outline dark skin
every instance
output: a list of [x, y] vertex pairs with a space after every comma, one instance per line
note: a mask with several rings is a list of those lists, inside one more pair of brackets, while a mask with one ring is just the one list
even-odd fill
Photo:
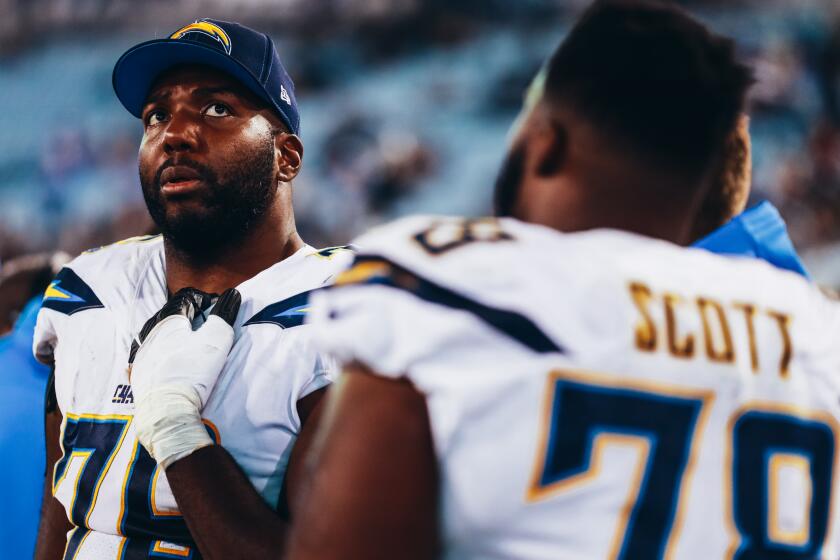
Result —
[[52, 495], [52, 474], [55, 463], [61, 458], [60, 435], [62, 416], [57, 407], [50, 405], [51, 395], [47, 395], [48, 404], [45, 420], [46, 454], [47, 466], [45, 477], [40, 521], [35, 555], [35, 559], [57, 559], [62, 558], [66, 544], [67, 534], [72, 528], [63, 506]]
[[[275, 136], [274, 172], [277, 185], [277, 195], [262, 220], [258, 222], [241, 243], [221, 251], [209, 262], [197, 263], [170, 243], [166, 245], [166, 272], [168, 289], [172, 294], [185, 287], [193, 287], [209, 293], [220, 293], [241, 283], [299, 250], [304, 245], [295, 228], [290, 185], [300, 170], [303, 153], [302, 143], [298, 137], [285, 131], [283, 123], [272, 110], [232, 78], [210, 69], [199, 67], [181, 67], [164, 74], [151, 89], [143, 112], [144, 134], [139, 156], [141, 172], [153, 176], [166, 160], [185, 158], [213, 169], [223, 169], [226, 162], [237, 161], [240, 153], [261, 148], [262, 139], [273, 130], [281, 130]], [[202, 211], [202, 184], [188, 181], [163, 186], [167, 215]]]
[[713, 186], [706, 197], [692, 232], [692, 241], [697, 241], [719, 228], [745, 210], [751, 188], [752, 173], [751, 142], [749, 131], [749, 117], [742, 115], [735, 129], [727, 140], [725, 147], [725, 153]]
[[[166, 473], [180, 510], [203, 557], [207, 559], [235, 558], [240, 557], [258, 559], [277, 558], [277, 552], [286, 546], [288, 523], [274, 509], [270, 508], [255, 490], [231, 455], [220, 445], [205, 447], [170, 465]], [[290, 505], [298, 503], [303, 473], [303, 458], [310, 447], [322, 412], [321, 400], [326, 389], [322, 389], [298, 401], [298, 409], [303, 427], [291, 455], [285, 481], [286, 496]]]
[[[205, 67], [179, 67], [161, 76], [151, 90], [143, 113], [144, 135], [139, 154], [141, 174], [150, 180], [167, 160], [177, 163], [185, 159], [210, 168], [223, 181], [226, 169], [235, 166], [241, 155], [262, 148], [268, 134], [274, 138], [273, 178], [276, 192], [264, 215], [247, 231], [247, 236], [234, 246], [223, 247], [209, 258], [196, 259], [165, 239], [166, 281], [170, 294], [188, 286], [210, 293], [223, 293], [298, 251], [304, 245], [295, 228], [290, 184], [301, 168], [303, 145], [298, 137], [286, 131], [283, 122], [268, 106], [227, 75]], [[273, 558], [285, 543], [286, 521], [264, 502], [230, 454], [221, 446], [209, 446], [169, 466], [166, 474], [179, 508], [203, 557], [209, 560], [220, 558]], [[55, 462], [60, 458], [59, 435], [62, 418], [58, 409], [46, 415], [48, 454], [43, 513], [35, 559], [54, 560], [63, 556], [67, 533], [71, 528], [62, 505], [51, 495], [51, 476]], [[285, 492], [291, 505], [299, 496], [303, 452], [309, 448], [324, 391], [319, 390], [298, 401], [297, 408], [303, 426], [288, 466]], [[207, 210], [202, 200], [208, 186], [201, 180], [174, 176], [174, 180], [161, 184], [167, 217], [175, 217], [183, 211], [202, 215]]]
[[[543, 225], [566, 233], [599, 228], [619, 229], [688, 246], [693, 241], [691, 230], [708, 189], [708, 182], [698, 182], [687, 196], [686, 178], [648, 164], [626, 151], [621, 141], [600, 132], [592, 123], [576, 116], [574, 110], [541, 101], [525, 117], [513, 149], [525, 147], [524, 175], [512, 216], [527, 222]], [[651, 199], [659, 201], [657, 205], [650, 204]]]
[[395, 381], [378, 376], [360, 364], [353, 364], [330, 390], [316, 443], [309, 455], [306, 466], [314, 471], [300, 502], [287, 555], [289, 559], [310, 559], [423, 560], [437, 557], [439, 550], [437, 522], [438, 504], [438, 474], [425, 400], [408, 381]]
[[[376, 374], [361, 364], [348, 366], [338, 388], [328, 395], [325, 416], [307, 464], [312, 469], [311, 482], [306, 488], [290, 539], [288, 560], [395, 558], [429, 559], [438, 557], [440, 537], [438, 528], [440, 481], [424, 395], [405, 380], [395, 380]], [[599, 228], [620, 229], [685, 245], [692, 241], [692, 229], [712, 181], [702, 178], [675, 192], [684, 193], [682, 198], [657, 195], [673, 191], [674, 182], [684, 180], [657, 169], [647, 169], [588, 123], [575, 116], [574, 111], [552, 107], [539, 98], [524, 112], [510, 152], [522, 154], [519, 187], [512, 205], [512, 217], [567, 232]], [[646, 196], [638, 197], [639, 189], [648, 189]]]

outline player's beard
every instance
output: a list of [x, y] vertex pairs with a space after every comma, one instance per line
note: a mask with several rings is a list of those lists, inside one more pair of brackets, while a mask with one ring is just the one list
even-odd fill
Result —
[[494, 214], [499, 217], [516, 217], [514, 214], [524, 175], [525, 150], [522, 144], [510, 150], [500, 170], [496, 180], [494, 195]]
[[163, 170], [174, 162], [170, 159], [163, 163], [150, 181], [145, 178], [150, 176], [141, 168], [140, 176], [144, 198], [149, 212], [168, 244], [188, 258], [199, 261], [209, 260], [242, 242], [249, 232], [261, 221], [276, 195], [276, 185], [274, 179], [274, 141], [269, 138], [262, 149], [245, 153], [244, 157], [226, 169], [223, 180], [209, 167], [185, 158], [178, 158], [177, 165], [189, 167], [197, 171], [207, 188], [202, 194], [200, 206], [191, 205], [174, 212], [167, 212], [168, 203], [162, 194], [160, 181]]

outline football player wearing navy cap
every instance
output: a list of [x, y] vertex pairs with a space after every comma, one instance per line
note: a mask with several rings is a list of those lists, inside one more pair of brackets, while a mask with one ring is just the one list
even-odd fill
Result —
[[[138, 158], [142, 189], [150, 213], [162, 233], [86, 252], [63, 268], [47, 290], [37, 324], [33, 350], [41, 361], [54, 364], [55, 405], [47, 414], [48, 469], [37, 559], [199, 558], [206, 548], [225, 558], [253, 558], [264, 544], [278, 549], [285, 525], [276, 512], [285, 493], [295, 498], [295, 460], [290, 450], [313, 413], [334, 368], [312, 348], [303, 319], [308, 292], [327, 283], [350, 260], [350, 252], [337, 247], [320, 251], [305, 244], [296, 231], [290, 186], [302, 166], [303, 146], [293, 85], [269, 36], [234, 23], [205, 19], [185, 26], [166, 38], [146, 42], [129, 49], [114, 66], [113, 83], [117, 96], [129, 112], [142, 120], [144, 134]], [[158, 323], [168, 344], [199, 351], [180, 364], [179, 371], [227, 360], [217, 384], [193, 384], [170, 377], [161, 386], [152, 366], [131, 368], [139, 342]], [[233, 344], [229, 354], [205, 339], [208, 332]]]

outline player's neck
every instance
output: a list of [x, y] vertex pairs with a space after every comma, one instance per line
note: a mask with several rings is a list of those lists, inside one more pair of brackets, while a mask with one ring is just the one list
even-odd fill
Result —
[[235, 287], [264, 270], [292, 255], [304, 246], [304, 242], [297, 233], [291, 204], [277, 204], [270, 209], [263, 220], [253, 228], [241, 242], [222, 249], [215, 254], [198, 258], [180, 251], [165, 239], [164, 243], [167, 286], [169, 293], [174, 293], [185, 287], [192, 287], [206, 292], [219, 294], [229, 288]]
[[[682, 204], [651, 204], [652, 196], [622, 196], [622, 189], [611, 189], [605, 192], [591, 188], [581, 188], [557, 183], [540, 190], [549, 194], [542, 199], [530, 202], [520, 217], [526, 221], [569, 233], [603, 228], [625, 231], [648, 237], [665, 240], [683, 246], [690, 244], [694, 212], [690, 202]], [[635, 189], [627, 188], [631, 193]], [[539, 192], [532, 188], [530, 192]]]

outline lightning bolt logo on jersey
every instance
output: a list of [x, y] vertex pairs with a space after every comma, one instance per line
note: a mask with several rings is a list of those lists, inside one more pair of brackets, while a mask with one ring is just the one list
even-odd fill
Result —
[[[56, 395], [64, 420], [61, 436], [63, 455], [54, 467], [53, 493], [65, 508], [74, 528], [69, 534], [65, 558], [79, 560], [125, 560], [155, 558], [196, 558], [200, 557], [162, 471], [137, 440], [132, 423], [134, 402], [126, 368], [132, 341], [147, 320], [167, 299], [162, 240], [157, 236], [114, 245], [81, 255], [60, 272], [46, 291], [33, 346], [41, 361], [55, 360]], [[325, 259], [316, 249], [308, 246], [238, 286], [243, 299], [236, 325], [237, 339], [216, 387], [202, 414], [209, 434], [228, 449], [268, 504], [277, 504], [289, 449], [301, 425], [295, 407], [297, 400], [329, 383], [333, 370], [331, 361], [318, 355], [308, 338], [309, 327], [303, 326], [309, 291], [320, 288], [346, 265], [352, 253], [338, 249]]]
[[734, 560], [839, 558], [840, 554], [840, 470], [840, 307], [801, 277], [752, 259], [729, 259], [618, 231], [601, 230], [568, 234], [516, 221], [415, 217], [380, 228], [356, 240], [361, 249], [353, 267], [339, 277], [335, 286], [313, 296], [309, 318], [320, 348], [347, 362], [356, 361], [387, 377], [406, 377], [424, 395], [440, 471], [442, 557], [453, 559], [617, 559]]

